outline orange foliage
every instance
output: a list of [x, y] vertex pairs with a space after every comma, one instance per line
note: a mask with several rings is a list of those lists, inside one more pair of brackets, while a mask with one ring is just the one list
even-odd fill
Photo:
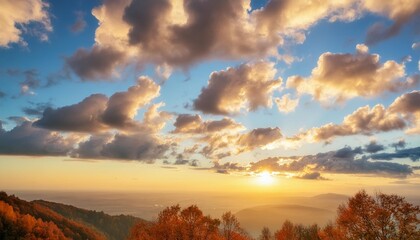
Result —
[[[193, 205], [181, 210], [180, 206], [176, 205], [167, 208], [160, 212], [157, 221], [154, 223], [140, 223], [132, 228], [129, 239], [132, 240], [138, 239], [145, 240], [243, 240], [248, 239], [240, 232], [236, 232], [234, 231], [240, 229], [238, 224], [229, 225], [229, 238], [225, 238], [223, 234], [219, 230], [219, 226], [222, 222], [218, 219], [214, 219], [208, 216], [204, 216], [201, 210], [197, 206]], [[227, 228], [229, 223], [238, 223], [237, 219], [232, 215], [229, 215], [229, 221], [223, 221], [224, 226]]]
[[32, 216], [28, 214], [23, 215], [15, 211], [12, 206], [0, 200], [0, 239], [47, 239], [56, 240], [67, 239], [62, 232], [54, 223], [50, 222], [45, 222], [40, 219], [36, 219]]
[[360, 191], [353, 197], [349, 199], [347, 205], [341, 205], [338, 210], [337, 227], [337, 232], [343, 232], [345, 239], [395, 239], [416, 240], [420, 239], [420, 220], [417, 218], [420, 213], [420, 208], [409, 203], [402, 197], [395, 195], [377, 194], [375, 198], [369, 195], [364, 191]]

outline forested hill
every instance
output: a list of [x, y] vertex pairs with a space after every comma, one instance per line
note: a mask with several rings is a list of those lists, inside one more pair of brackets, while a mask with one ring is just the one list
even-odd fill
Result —
[[105, 235], [107, 239], [113, 240], [117, 240], [126, 239], [128, 234], [133, 226], [140, 221], [144, 221], [145, 220], [128, 215], [121, 215], [113, 216], [100, 212], [87, 210], [74, 207], [74, 206], [40, 200], [36, 200], [31, 203], [46, 207], [67, 218], [76, 221], [84, 223], [89, 226], [91, 226]]
[[20, 199], [12, 195], [8, 196], [5, 192], [0, 192], [0, 239], [9, 239], [28, 238], [34, 237], [45, 239], [119, 239], [126, 239], [129, 231], [135, 223], [144, 221], [144, 220], [130, 216], [121, 215], [117, 216], [111, 216], [102, 212], [91, 211], [67, 205], [40, 200], [29, 202]]

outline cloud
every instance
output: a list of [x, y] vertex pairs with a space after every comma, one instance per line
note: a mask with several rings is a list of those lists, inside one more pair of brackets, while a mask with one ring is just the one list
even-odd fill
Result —
[[402, 149], [406, 147], [406, 144], [405, 139], [399, 139], [398, 141], [391, 144], [390, 145], [390, 146], [395, 148], [395, 151], [399, 150], [397, 149]]
[[[108, 41], [115, 38], [128, 43], [129, 47], [134, 48], [141, 57], [147, 61], [159, 64], [165, 63], [174, 66], [185, 66], [190, 65], [200, 60], [212, 58], [219, 58], [236, 59], [244, 56], [251, 57], [258, 57], [274, 50], [279, 42], [279, 38], [269, 39], [255, 34], [255, 26], [251, 23], [249, 11], [251, 1], [233, 0], [192, 1], [187, 3], [177, 0], [146, 0], [136, 0], [129, 2], [124, 0], [120, 7], [107, 1], [103, 5], [94, 10], [94, 14], [102, 24], [97, 30], [97, 39], [105, 44], [114, 44]], [[105, 33], [107, 29], [113, 29], [117, 24], [121, 26], [116, 34]], [[118, 19], [115, 25], [111, 20]]]
[[310, 94], [315, 99], [325, 104], [338, 103], [342, 103], [349, 99], [357, 97], [363, 97], [368, 98], [377, 96], [387, 92], [396, 92], [407, 89], [417, 85], [420, 79], [416, 76], [405, 78], [405, 65], [390, 60], [383, 63], [379, 63], [379, 55], [375, 54], [369, 54], [367, 46], [361, 45], [357, 45], [355, 54], [329, 53], [331, 52], [323, 53], [318, 60], [317, 67], [312, 70], [311, 76], [304, 78], [300, 76], [292, 76], [287, 79], [287, 87], [295, 89], [300, 94]]
[[415, 42], [417, 43], [413, 43], [411, 47], [412, 47], [413, 51], [414, 50], [420, 49], [420, 42]]
[[417, 25], [419, 21], [418, 16], [420, 12], [420, 1], [402, 0], [404, 1], [396, 0], [385, 1], [377, 0], [369, 0], [363, 2], [364, 8], [371, 12], [385, 16], [394, 21], [391, 26], [386, 26], [381, 23], [377, 23], [370, 27], [367, 33], [366, 39], [365, 41], [367, 45], [372, 45], [392, 37], [398, 34], [404, 26], [413, 21]]
[[[24, 46], [28, 45], [23, 38], [22, 35], [29, 32], [38, 37], [43, 41], [49, 40], [47, 33], [52, 31], [52, 28], [48, 11], [49, 4], [41, 0], [14, 1], [10, 0], [3, 0], [0, 12], [0, 20], [2, 27], [2, 33], [0, 36], [0, 47], [8, 48], [13, 43], [18, 43]], [[27, 27], [31, 23], [37, 23], [33, 26]]]
[[380, 104], [378, 104], [373, 107], [366, 106], [358, 108], [358, 109], [344, 118], [343, 122], [339, 124], [329, 123], [319, 127], [315, 127], [297, 134], [293, 137], [296, 141], [305, 140], [310, 142], [327, 141], [339, 136], [348, 136], [361, 134], [364, 135], [371, 135], [376, 133], [407, 129], [406, 132], [410, 134], [416, 134], [420, 133], [420, 92], [416, 90], [409, 93], [404, 94], [394, 100], [394, 102], [387, 108]]
[[377, 143], [376, 141], [371, 141], [369, 144], [365, 145], [365, 152], [370, 153], [375, 153], [381, 151], [385, 149], [385, 146]]
[[221, 164], [218, 162], [213, 162], [213, 167], [209, 169], [211, 169], [215, 170], [216, 173], [224, 174], [228, 174], [232, 171], [244, 171], [245, 169], [245, 167], [240, 166], [240, 164], [239, 163], [235, 163], [227, 162], [223, 164]]
[[420, 147], [416, 147], [416, 148], [405, 149], [397, 150], [393, 153], [381, 153], [370, 155], [370, 159], [371, 158], [374, 160], [391, 160], [401, 158], [408, 158], [415, 162], [419, 160], [420, 158]]
[[26, 115], [33, 116], [40, 116], [40, 118], [45, 110], [45, 109], [53, 107], [51, 106], [53, 105], [49, 102], [43, 103], [37, 103], [29, 102], [30, 106], [26, 107], [23, 107], [22, 110]]
[[194, 109], [201, 111], [204, 113], [228, 115], [237, 113], [243, 109], [247, 111], [254, 111], [261, 107], [272, 107], [272, 96], [274, 91], [280, 89], [282, 83], [281, 79], [274, 79], [276, 72], [273, 62], [260, 61], [255, 63], [243, 64], [235, 68], [230, 68], [217, 72], [213, 72], [210, 76], [207, 87], [203, 88], [200, 94], [193, 104]]
[[113, 137], [113, 135], [109, 133], [104, 133], [102, 134], [96, 134], [92, 135], [85, 141], [79, 143], [77, 148], [72, 150], [70, 154], [73, 158], [78, 158], [99, 159], [103, 157], [102, 154], [103, 146], [112, 141]]
[[321, 173], [317, 172], [307, 172], [309, 173], [304, 173], [296, 176], [295, 178], [301, 179], [314, 180], [325, 180], [327, 179], [323, 177], [322, 178]]
[[282, 136], [281, 132], [279, 128], [269, 128], [257, 128], [247, 132], [243, 133], [228, 133], [230, 132], [220, 133], [208, 134], [203, 137], [198, 139], [197, 141], [203, 143], [204, 147], [198, 152], [207, 158], [220, 159], [230, 156], [240, 154], [240, 153], [252, 151], [256, 149], [272, 149], [277, 148], [281, 145]]
[[85, 14], [85, 13], [81, 11], [77, 11], [75, 12], [76, 20], [72, 26], [71, 27], [71, 31], [75, 33], [79, 33], [83, 31], [86, 28], [87, 24], [84, 18]]
[[238, 147], [240, 152], [249, 151], [256, 149], [254, 148], [271, 149], [277, 147], [276, 143], [283, 137], [280, 129], [276, 127], [277, 128], [273, 128], [267, 127], [269, 128], [256, 128], [251, 131], [240, 136], [237, 142]]
[[297, 173], [300, 177], [303, 173], [312, 172], [342, 174], [358, 174], [381, 175], [389, 177], [395, 177], [402, 178], [413, 173], [412, 168], [408, 165], [396, 163], [376, 161], [370, 161], [365, 157], [357, 157], [360, 153], [360, 149], [354, 149], [350, 147], [346, 147], [337, 151], [333, 151], [311, 155], [288, 157], [275, 157], [261, 160], [255, 163], [251, 163], [249, 171], [264, 171], [287, 172]]
[[20, 85], [20, 94], [23, 95], [34, 95], [35, 93], [33, 90], [39, 87], [40, 87], [41, 83], [38, 72], [36, 69], [19, 70], [20, 69], [7, 69], [6, 74], [13, 77], [22, 77], [25, 79], [19, 83]]
[[160, 129], [162, 122], [155, 119], [168, 120], [168, 113], [157, 113], [157, 108], [163, 105], [153, 105], [145, 114], [145, 123], [139, 123], [133, 119], [137, 113], [138, 109], [143, 107], [159, 95], [160, 87], [150, 79], [142, 76], [137, 81], [137, 85], [130, 87], [126, 92], [118, 92], [114, 94], [109, 98], [101, 94], [93, 94], [76, 104], [55, 109], [47, 108], [40, 119], [34, 123], [35, 126], [53, 130], [84, 132], [97, 132], [114, 128], [122, 130], [143, 131], [154, 129]]
[[175, 128], [176, 129], [171, 132], [176, 133], [183, 133], [202, 134], [217, 133], [229, 131], [230, 132], [236, 132], [246, 129], [242, 124], [236, 123], [233, 119], [229, 118], [224, 118], [220, 120], [215, 120], [203, 121], [201, 117], [197, 113], [196, 115], [184, 114], [179, 114], [174, 124]]
[[32, 127], [32, 122], [24, 119], [20, 120], [18, 125], [9, 131], [7, 131], [2, 128], [0, 122], [0, 154], [7, 155], [16, 155], [49, 156], [64, 156], [70, 151], [75, 143], [74, 139], [70, 138], [66, 138], [58, 133], [42, 129]]
[[149, 78], [141, 76], [137, 81], [137, 85], [130, 87], [127, 91], [114, 93], [109, 99], [105, 110], [102, 115], [102, 121], [106, 124], [117, 128], [136, 127], [133, 119], [136, 114], [138, 109], [143, 107], [147, 104], [153, 99], [159, 96], [160, 87]]
[[99, 94], [93, 94], [76, 104], [55, 109], [51, 108], [45, 109], [41, 118], [34, 123], [34, 126], [52, 130], [84, 132], [95, 132], [106, 129], [106, 127], [102, 122], [101, 117], [107, 106], [108, 99], [105, 95]]
[[71, 56], [66, 59], [66, 66], [75, 72], [83, 81], [96, 80], [102, 80], [111, 78], [113, 76], [117, 76], [118, 74], [114, 69], [125, 64], [125, 54], [117, 49], [110, 47], [104, 47], [96, 45], [90, 50], [88, 50], [83, 48], [79, 49]]
[[407, 131], [407, 133], [414, 134], [420, 134], [420, 91], [416, 90], [409, 93], [404, 94], [396, 99], [389, 107], [389, 111], [393, 113], [399, 113], [403, 115], [407, 120], [411, 126]]
[[[276, 0], [268, 1], [266, 5], [259, 9], [251, 9], [251, 0], [214, 0], [194, 1], [172, 0], [104, 0], [103, 4], [93, 9], [92, 13], [99, 23], [95, 33], [95, 46], [117, 49], [129, 56], [130, 61], [140, 65], [150, 63], [162, 66], [167, 65], [174, 68], [186, 68], [198, 62], [213, 59], [258, 59], [270, 56], [281, 59], [282, 55], [278, 53], [278, 48], [289, 42], [293, 44], [302, 43], [305, 39], [305, 32], [321, 20], [326, 19], [330, 21], [352, 21], [360, 17], [362, 11], [360, 2], [354, 0], [338, 1], [294, 1], [290, 0], [280, 1]], [[118, 63], [110, 66], [117, 67]], [[108, 71], [114, 71], [111, 67]]]
[[117, 134], [111, 142], [105, 145], [102, 151], [102, 155], [105, 157], [117, 159], [137, 160], [151, 163], [155, 161], [154, 160], [163, 158], [165, 153], [169, 150], [170, 144], [162, 142], [160, 139], [153, 135], [147, 134], [148, 135], [142, 134], [127, 135], [123, 134]]
[[395, 130], [403, 130], [407, 125], [406, 121], [396, 113], [389, 112], [383, 105], [378, 104], [371, 108], [368, 106], [360, 107], [350, 115], [346, 116], [341, 124], [336, 124], [330, 123], [317, 128], [313, 128], [299, 136], [303, 138], [306, 138], [310, 141], [326, 141], [338, 136], [347, 136], [360, 134], [369, 135], [380, 132], [385, 132]]
[[263, 149], [271, 149], [279, 147], [283, 137], [280, 128], [257, 128], [247, 132], [243, 131], [247, 129], [241, 124], [236, 122], [232, 119], [226, 117], [219, 120], [208, 120], [204, 121], [199, 115], [179, 114], [174, 124], [175, 128], [171, 133], [177, 134], [195, 142], [194, 146], [184, 149], [184, 153], [187, 154], [199, 153], [208, 158], [216, 159], [221, 159], [229, 156], [251, 151], [258, 148]]
[[299, 103], [299, 98], [293, 99], [290, 96], [290, 94], [285, 94], [280, 98], [276, 98], [274, 99], [279, 111], [282, 112], [287, 113], [291, 112], [295, 110]]
[[101, 159], [135, 160], [150, 163], [152, 163], [156, 160], [165, 158], [165, 153], [171, 148], [171, 143], [156, 135], [147, 133], [124, 134], [120, 133], [113, 135], [109, 133], [105, 133], [101, 134], [93, 135], [85, 141], [79, 143], [77, 148], [73, 149], [70, 154], [73, 157], [78, 158]]

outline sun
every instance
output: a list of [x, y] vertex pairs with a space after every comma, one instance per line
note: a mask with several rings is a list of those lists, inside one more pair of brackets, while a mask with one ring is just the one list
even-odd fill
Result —
[[275, 179], [271, 173], [267, 171], [263, 171], [263, 172], [257, 174], [257, 180], [259, 184], [264, 185], [270, 185], [274, 183]]

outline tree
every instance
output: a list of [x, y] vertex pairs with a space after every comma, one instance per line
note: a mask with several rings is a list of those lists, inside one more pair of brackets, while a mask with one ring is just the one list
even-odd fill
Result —
[[129, 238], [131, 240], [137, 239], [142, 240], [222, 240], [222, 237], [219, 233], [220, 220], [212, 218], [208, 216], [204, 216], [201, 210], [197, 206], [193, 205], [181, 210], [180, 205], [176, 205], [164, 209], [159, 215], [157, 221], [154, 223], [139, 223], [132, 228]]
[[[341, 205], [338, 209], [338, 215], [335, 227], [329, 226], [321, 232], [322, 239], [343, 239], [360, 239], [364, 240], [379, 239], [398, 239], [411, 240], [420, 239], [420, 220], [417, 218], [420, 213], [420, 208], [409, 203], [402, 197], [395, 195], [389, 195], [381, 193], [377, 194], [376, 197], [369, 196], [363, 189], [353, 197], [348, 200], [347, 204]], [[332, 237], [337, 235], [337, 238]]]
[[261, 235], [259, 237], [260, 240], [270, 240], [272, 239], [272, 235], [269, 229], [270, 228], [264, 227], [261, 232]]
[[227, 240], [239, 240], [246, 239], [248, 238], [245, 232], [240, 226], [240, 224], [238, 220], [235, 215], [233, 215], [230, 211], [225, 213], [222, 216], [222, 229], [221, 229], [223, 237]]
[[294, 225], [291, 221], [287, 220], [283, 223], [283, 224], [281, 229], [279, 230], [275, 233], [275, 239], [277, 240], [281, 240], [296, 239], [294, 229]]

